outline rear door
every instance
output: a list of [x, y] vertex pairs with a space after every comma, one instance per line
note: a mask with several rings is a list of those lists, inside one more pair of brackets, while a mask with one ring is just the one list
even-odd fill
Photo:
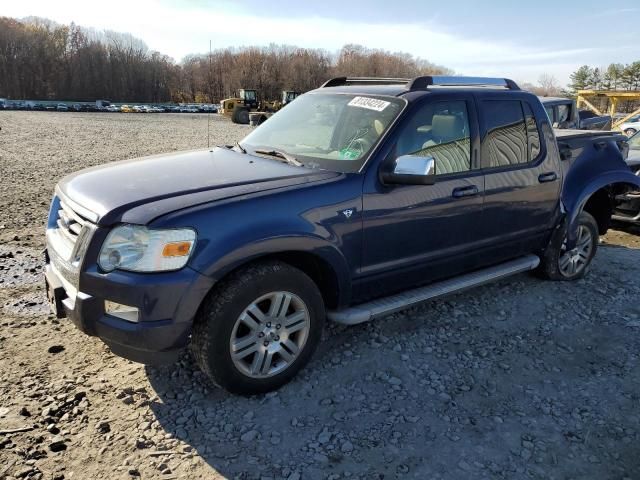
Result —
[[525, 97], [507, 96], [485, 97], [479, 100], [482, 136], [481, 157], [482, 169], [485, 175], [485, 199], [483, 217], [484, 236], [490, 241], [499, 256], [506, 258], [529, 252], [542, 246], [545, 236], [555, 223], [555, 214], [558, 210], [562, 174], [556, 149], [546, 149], [547, 142], [556, 142], [547, 119], [535, 118], [532, 106]]

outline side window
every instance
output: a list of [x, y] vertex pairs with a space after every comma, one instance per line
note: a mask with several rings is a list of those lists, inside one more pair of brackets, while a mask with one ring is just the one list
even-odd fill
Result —
[[540, 135], [537, 127], [536, 120], [531, 107], [529, 103], [523, 102], [525, 117], [527, 134], [529, 155], [528, 160], [532, 161], [536, 160], [540, 153]]
[[568, 121], [569, 117], [570, 110], [568, 105], [558, 105], [558, 116], [557, 120], [556, 120], [558, 124], [562, 124], [564, 122]]
[[487, 129], [482, 148], [484, 166], [491, 168], [522, 164], [528, 162], [528, 149], [527, 134], [521, 102], [517, 100], [504, 100], [497, 101], [492, 100], [483, 102], [483, 115]]
[[396, 149], [396, 155], [432, 156], [435, 161], [437, 175], [442, 175], [467, 171], [471, 169], [471, 147], [469, 122], [466, 101], [435, 102], [427, 104], [418, 111], [400, 133]]
[[549, 121], [552, 125], [554, 121], [554, 111], [553, 106], [545, 106], [545, 110], [549, 119]]

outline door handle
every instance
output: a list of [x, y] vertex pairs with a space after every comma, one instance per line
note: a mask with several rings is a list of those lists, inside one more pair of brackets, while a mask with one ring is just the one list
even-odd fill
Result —
[[547, 173], [543, 173], [539, 175], [538, 179], [540, 183], [551, 182], [556, 180], [558, 175], [554, 172], [549, 172]]
[[460, 198], [464, 197], [478, 195], [479, 191], [476, 185], [472, 185], [468, 186], [455, 188], [452, 192], [452, 196], [455, 198]]

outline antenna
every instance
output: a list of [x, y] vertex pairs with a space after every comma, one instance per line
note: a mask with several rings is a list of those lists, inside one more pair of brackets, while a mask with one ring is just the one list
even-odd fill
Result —
[[207, 118], [207, 148], [210, 149], [210, 122], [211, 112], [212, 96], [211, 83], [212, 79], [211, 75], [212, 57], [212, 43], [210, 38], [209, 45], [209, 79], [208, 77], [209, 83], [209, 99], [210, 103], [207, 112], [208, 113]]

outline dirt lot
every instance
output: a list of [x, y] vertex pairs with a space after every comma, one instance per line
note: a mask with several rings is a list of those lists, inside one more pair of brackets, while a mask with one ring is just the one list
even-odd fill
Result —
[[[99, 340], [81, 335], [66, 321], [56, 321], [48, 313], [42, 287], [43, 228], [54, 184], [62, 175], [83, 167], [151, 153], [206, 146], [206, 116], [0, 112], [0, 419], [0, 478], [86, 479], [171, 478], [307, 479], [376, 478], [463, 479], [471, 478], [596, 479], [640, 479], [640, 369], [637, 361], [640, 350], [640, 285], [635, 268], [640, 263], [639, 236], [616, 230], [607, 234], [587, 278], [575, 283], [548, 283], [527, 274], [388, 317], [375, 323], [349, 328], [330, 326], [312, 363], [298, 379], [276, 393], [252, 398], [233, 397], [209, 385], [186, 353], [175, 367], [149, 368], [114, 357]], [[248, 129], [214, 117], [212, 144], [240, 139]]]

